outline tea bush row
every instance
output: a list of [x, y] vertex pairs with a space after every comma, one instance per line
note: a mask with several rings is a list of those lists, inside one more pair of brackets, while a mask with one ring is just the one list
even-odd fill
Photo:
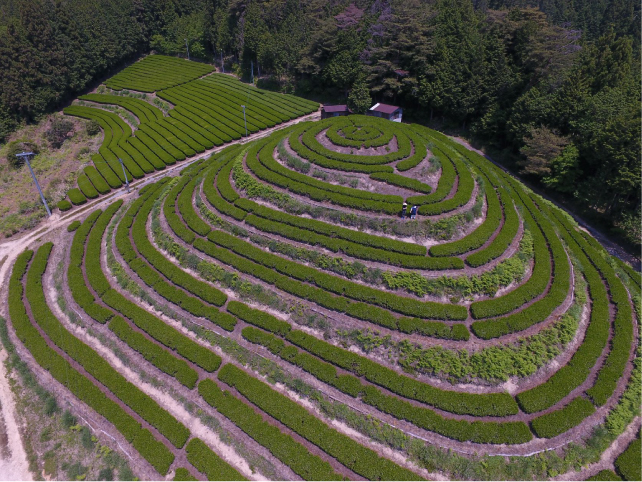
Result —
[[30, 320], [22, 300], [24, 292], [21, 281], [27, 271], [28, 264], [33, 256], [33, 251], [24, 251], [17, 259], [14, 265], [9, 284], [9, 313], [15, 333], [40, 366], [49, 372], [51, 376], [68, 389], [73, 394], [112, 424], [161, 475], [166, 475], [174, 459], [174, 454], [161, 442], [154, 438], [148, 430], [142, 428], [140, 423], [116, 402], [109, 398], [89, 379], [80, 373], [63, 357], [50, 347]]

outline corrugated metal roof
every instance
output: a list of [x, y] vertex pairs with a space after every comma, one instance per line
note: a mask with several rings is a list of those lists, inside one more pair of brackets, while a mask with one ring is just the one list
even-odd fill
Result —
[[326, 112], [341, 112], [348, 111], [348, 109], [347, 105], [324, 105], [322, 109]]
[[390, 114], [400, 108], [397, 106], [390, 105], [386, 104], [378, 103], [369, 109], [373, 111], [381, 112], [386, 114]]

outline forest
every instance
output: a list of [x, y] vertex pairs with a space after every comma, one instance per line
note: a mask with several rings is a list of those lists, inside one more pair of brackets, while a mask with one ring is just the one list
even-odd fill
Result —
[[262, 86], [325, 102], [348, 103], [358, 113], [376, 102], [397, 104], [405, 108], [405, 119], [465, 137], [538, 188], [567, 205], [632, 248], [639, 248], [641, 236], [640, 145], [640, 2], [630, 0], [531, 1], [527, 0], [266, 0], [103, 0], [93, 3], [76, 0], [3, 0], [0, 4], [0, 141], [5, 141], [14, 129], [64, 106], [75, 97], [149, 51], [184, 56], [188, 47], [192, 58], [214, 63]]

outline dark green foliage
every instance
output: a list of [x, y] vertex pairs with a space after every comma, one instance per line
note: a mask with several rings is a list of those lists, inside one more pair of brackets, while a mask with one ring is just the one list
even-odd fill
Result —
[[46, 415], [50, 416], [59, 411], [59, 408], [57, 404], [56, 399], [52, 396], [50, 396], [46, 398], [44, 407], [44, 411]]
[[175, 475], [173, 479], [175, 481], [197, 481], [198, 479], [189, 472], [189, 470], [183, 467], [180, 467], [176, 469]]
[[101, 132], [100, 125], [96, 120], [89, 120], [86, 124], [86, 133], [90, 136], [94, 136], [100, 133]]
[[68, 200], [64, 199], [60, 201], [57, 204], [58, 209], [63, 212], [70, 210], [72, 207], [72, 205]]
[[589, 481], [619, 481], [623, 479], [617, 475], [613, 470], [602, 470], [594, 475], [584, 480]]
[[98, 475], [97, 480], [106, 481], [110, 481], [114, 480], [114, 476], [113, 471], [111, 468], [105, 468], [101, 470], [100, 471]]
[[48, 128], [44, 134], [45, 139], [49, 142], [50, 146], [56, 149], [61, 147], [62, 143], [72, 135], [74, 127], [72, 122], [70, 120], [56, 116], [54, 116]]
[[80, 221], [76, 220], [75, 220], [67, 226], [67, 232], [71, 232], [75, 231], [80, 227], [81, 223]]
[[92, 435], [90, 429], [86, 426], [82, 426], [80, 433], [81, 442], [84, 448], [88, 449], [92, 449], [94, 445], [94, 441], [92, 439]]
[[33, 142], [23, 139], [12, 141], [7, 144], [6, 158], [10, 166], [16, 169], [22, 167], [25, 163], [23, 158], [19, 158], [15, 155], [24, 152], [32, 152], [36, 154], [39, 153], [39, 149], [37, 145]]
[[75, 188], [70, 190], [67, 193], [68, 196], [70, 201], [75, 205], [79, 205], [83, 204], [87, 202], [87, 198], [85, 196], [79, 189]]
[[311, 454], [304, 446], [296, 441], [289, 435], [283, 433], [275, 426], [268, 423], [246, 403], [233, 396], [230, 392], [221, 390], [214, 381], [208, 379], [200, 382], [198, 387], [199, 393], [205, 401], [230, 420], [258, 443], [268, 449], [272, 454], [305, 480], [342, 480], [341, 476], [335, 473], [330, 464], [319, 457]]
[[76, 418], [67, 410], [66, 409], [63, 413], [62, 419], [62, 423], [64, 427], [68, 429], [77, 423]]
[[[143, 457], [147, 459], [162, 475], [166, 474], [174, 456], [165, 445], [155, 440], [147, 430], [142, 430], [140, 424], [119, 405], [104, 395], [97, 386], [74, 369], [69, 362], [50, 347], [32, 323], [22, 302], [23, 290], [21, 281], [27, 270], [27, 266], [33, 255], [33, 251], [25, 251], [19, 256], [14, 265], [9, 286], [10, 297], [9, 312], [16, 335], [30, 352], [38, 364], [48, 371], [56, 379], [65, 386], [76, 396], [108, 420], [129, 442], [133, 442]], [[46, 259], [53, 245], [49, 244], [43, 248], [40, 265], [35, 268], [41, 272], [46, 266]], [[27, 288], [27, 292], [45, 299], [39, 286], [40, 294]], [[42, 309], [46, 317], [50, 318], [45, 305]], [[32, 275], [32, 284], [39, 282], [38, 277], [34, 280]], [[67, 423], [71, 423], [73, 417], [67, 417]]]
[[360, 445], [352, 439], [329, 427], [308, 412], [302, 407], [241, 370], [228, 363], [218, 372], [218, 379], [235, 388], [253, 403], [291, 429], [335, 458], [344, 465], [360, 475], [372, 480], [420, 480], [416, 474], [389, 461], [370, 449]]
[[551, 438], [561, 434], [581, 423], [587, 417], [595, 412], [595, 408], [591, 402], [582, 397], [578, 397], [562, 408], [536, 418], [532, 420], [531, 425], [534, 432], [538, 437]]
[[[207, 475], [207, 480], [225, 481], [247, 480], [236, 470], [228, 464], [216, 454], [201, 440], [197, 438], [193, 438], [186, 446], [187, 458], [190, 463], [201, 472]], [[181, 477], [179, 480], [188, 480]], [[177, 477], [179, 476], [177, 471]]]
[[635, 481], [642, 480], [641, 457], [642, 448], [639, 436], [632, 442], [631, 442], [627, 448], [615, 461], [615, 467], [617, 471], [622, 477], [624, 480], [631, 481]]

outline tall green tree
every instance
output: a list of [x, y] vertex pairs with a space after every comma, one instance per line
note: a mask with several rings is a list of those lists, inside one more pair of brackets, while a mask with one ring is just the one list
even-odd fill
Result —
[[364, 78], [357, 80], [353, 86], [348, 97], [348, 107], [356, 114], [365, 114], [370, 107], [372, 102], [368, 86]]

